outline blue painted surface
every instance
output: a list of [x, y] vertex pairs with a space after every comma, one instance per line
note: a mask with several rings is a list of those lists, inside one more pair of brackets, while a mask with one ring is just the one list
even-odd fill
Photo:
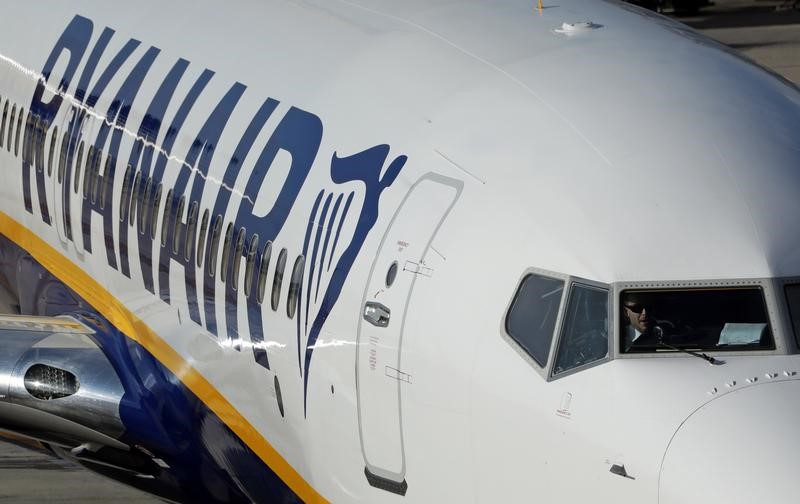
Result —
[[[24, 251], [5, 237], [0, 236], [0, 273], [19, 297], [21, 313], [32, 315], [73, 315], [97, 331], [94, 338], [116, 370], [125, 390], [119, 413], [126, 430], [120, 440], [130, 445], [143, 447], [171, 466], [157, 474], [155, 480], [133, 478], [118, 471], [92, 466], [93, 469], [147, 491], [186, 502], [300, 502], [299, 498], [200, 400], [142, 346], [123, 335], [95, 310]], [[274, 401], [264, 393], [264, 400]]]
[[[68, 105], [64, 178], [56, 183], [54, 190], [62, 192], [61, 204], [51, 212], [63, 225], [66, 238], [77, 248], [96, 254], [103, 243], [110, 275], [117, 271], [131, 279], [133, 271], [141, 274], [143, 294], [148, 292], [157, 300], [186, 309], [192, 322], [240, 349], [243, 334], [257, 345], [271, 338], [264, 320], [265, 308], [255, 296], [240, 296], [234, 282], [225, 282], [247, 250], [228, 249], [227, 262], [219, 261], [216, 275], [223, 271], [224, 295], [217, 297], [210, 268], [213, 224], [202, 239], [209, 253], [202, 270], [198, 272], [196, 242], [196, 223], [185, 221], [178, 211], [200, 203], [213, 157], [228, 154], [220, 149], [220, 141], [249, 88], [240, 82], [231, 83], [222, 97], [209, 97], [215, 105], [196, 132], [182, 130], [188, 116], [216, 73], [205, 68], [184, 97], [175, 93], [191, 62], [180, 57], [164, 75], [156, 63], [163, 50], [150, 45], [136, 62], [127, 63], [143, 42], [128, 38], [114, 54], [106, 54], [116, 31], [108, 27], [99, 30], [90, 19], [75, 15], [53, 47], [41, 73], [45, 77], [32, 86], [30, 120], [48, 123], [36, 136], [46, 135], [61, 106]], [[383, 143], [341, 158], [335, 152], [327, 164], [319, 154], [325, 128], [319, 115], [291, 105], [277, 124], [253, 164], [242, 165], [279, 101], [267, 97], [240, 138], [223, 177], [225, 184], [217, 187], [211, 221], [224, 214], [232, 202], [232, 186], [245, 187], [234, 219], [223, 227], [231, 227], [234, 236], [257, 235], [262, 243], [275, 242], [293, 211], [305, 214], [308, 201], [299, 197], [303, 189], [328, 194], [318, 221], [305, 288], [305, 325], [306, 345], [302, 347], [298, 315], [298, 372], [304, 376], [304, 397], [307, 390], [314, 345], [378, 217], [380, 197], [399, 175], [407, 160], [406, 155], [390, 156], [391, 146]], [[322, 234], [334, 195], [353, 182], [363, 184], [363, 204], [350, 215], [354, 192], [349, 193], [334, 237], [326, 272], [330, 275], [319, 303], [322, 268], [334, 220], [330, 221], [323, 246]], [[271, 208], [264, 212], [254, 205], [281, 150], [291, 158], [289, 169]], [[60, 56], [69, 55], [67, 69], [58, 90], [74, 93], [75, 101], [67, 104], [60, 94], [43, 103], [44, 89]], [[160, 249], [152, 237], [152, 197], [159, 187], [165, 195], [162, 231], [166, 243]], [[121, 205], [130, 209], [126, 212], [110, 203], [117, 161], [128, 158]], [[37, 160], [23, 158], [23, 197], [26, 212], [33, 214], [30, 168]], [[178, 133], [195, 138], [179, 165], [168, 164]], [[174, 299], [169, 290], [174, 264], [182, 266], [186, 299]], [[45, 178], [35, 170], [42, 222], [52, 226], [51, 213], [46, 204]], [[354, 230], [339, 259], [334, 259], [345, 219], [354, 219]], [[166, 120], [164, 112], [176, 98], [182, 101], [159, 145], [154, 145]], [[139, 136], [128, 151], [121, 148], [122, 128], [137, 129]], [[157, 82], [158, 90], [148, 104], [141, 104], [140, 88]], [[103, 236], [91, 236], [93, 212], [103, 219]], [[255, 361], [268, 369], [268, 351], [260, 346], [254, 352]], [[83, 246], [72, 237], [72, 212], [77, 213]], [[126, 123], [136, 107], [145, 112], [139, 126]], [[246, 329], [238, 327], [238, 304], [246, 304]], [[96, 131], [86, 128], [95, 113], [105, 118]], [[139, 259], [128, 256], [130, 239], [138, 240]], [[225, 319], [225, 332], [221, 335], [215, 315], [221, 306]], [[313, 168], [330, 169], [329, 178], [308, 176]], [[314, 299], [316, 314], [310, 311], [312, 284], [319, 263]], [[110, 166], [100, 177], [97, 159], [111, 159]], [[300, 243], [281, 243], [281, 250], [299, 251]], [[170, 188], [162, 185], [171, 169], [176, 180]], [[74, 189], [83, 168], [84, 193]], [[110, 82], [125, 78], [117, 91], [109, 90]], [[198, 292], [197, 275], [203, 276], [202, 290]], [[259, 254], [253, 268], [259, 272], [261, 259]], [[308, 253], [309, 234], [301, 248]], [[338, 213], [341, 196], [337, 200], [332, 214]], [[107, 109], [103, 100], [114, 92]], [[118, 226], [116, 244], [112, 226]], [[310, 180], [319, 185], [307, 189]], [[318, 200], [311, 215], [316, 218]], [[93, 32], [100, 33], [92, 45]], [[96, 198], [99, 188], [105, 197]]]
[[[153, 177], [153, 186], [159, 186], [162, 177], [154, 177], [155, 166], [153, 164], [154, 146], [162, 126], [164, 113], [173, 97], [176, 89], [190, 62], [184, 59], [179, 59], [172, 68], [154, 96], [140, 125], [134, 145], [131, 152], [127, 166], [134, 167], [139, 167], [143, 177]], [[138, 237], [139, 245], [139, 258], [144, 286], [149, 292], [154, 293], [152, 265], [152, 242], [151, 233], [140, 233]], [[127, 226], [126, 219], [120, 222], [120, 241], [125, 241], [124, 250], [124, 269], [126, 276], [130, 276], [127, 254]], [[122, 196], [122, 206], [130, 205], [131, 192]], [[150, 226], [155, 226], [156, 222], [151, 222]], [[159, 157], [165, 156], [160, 151]], [[170, 145], [164, 145], [168, 150]], [[122, 242], [120, 248], [121, 252], [123, 248]]]
[[[313, 280], [317, 259], [317, 255], [321, 246], [321, 238], [324, 226], [328, 213], [329, 208], [332, 200], [333, 194], [328, 194], [322, 207], [320, 214], [314, 218], [316, 226], [316, 230], [313, 247], [309, 263], [309, 274], [307, 279], [305, 331], [307, 332], [308, 328], [308, 315], [311, 304], [311, 292], [313, 284]], [[306, 251], [304, 246], [304, 256], [308, 257]]]
[[319, 294], [319, 292], [323, 270], [324, 260], [326, 256], [330, 238], [334, 222], [338, 214], [339, 207], [342, 201], [344, 195], [340, 193], [335, 203], [328, 222], [326, 231], [324, 244], [320, 256], [318, 267], [318, 273], [316, 283], [315, 295], [314, 300], [317, 301]]
[[332, 247], [331, 253], [328, 260], [327, 269], [329, 271], [334, 257], [335, 255], [337, 246], [340, 238], [343, 225], [348, 215], [349, 209], [354, 197], [355, 192], [350, 192], [346, 201], [344, 208], [342, 212], [342, 216], [339, 222]]
[[335, 153], [331, 162], [331, 178], [335, 183], [340, 184], [355, 181], [363, 183], [365, 192], [363, 205], [357, 221], [352, 240], [341, 256], [332, 274], [320, 307], [309, 332], [305, 348], [304, 373], [304, 410], [307, 414], [307, 399], [310, 367], [316, 342], [329, 315], [338, 300], [351, 269], [368, 235], [378, 220], [380, 195], [392, 185], [407, 162], [407, 156], [401, 155], [391, 161], [384, 172], [383, 168], [389, 157], [390, 145], [378, 145], [371, 148], [349, 156], [340, 157]]
[[[318, 195], [313, 206], [309, 217], [302, 250], [302, 256], [307, 257], [310, 240], [320, 204], [324, 195], [324, 190], [321, 190]], [[301, 317], [298, 316], [296, 320], [297, 346], [298, 369], [302, 377], [301, 344], [301, 337], [303, 333], [301, 327]], [[298, 305], [303, 307], [302, 289], [300, 289], [298, 293]], [[308, 318], [309, 301], [306, 301], [306, 322]]]

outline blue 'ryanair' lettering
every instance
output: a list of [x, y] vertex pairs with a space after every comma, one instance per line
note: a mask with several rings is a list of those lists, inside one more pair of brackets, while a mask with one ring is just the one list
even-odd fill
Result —
[[[175, 218], [169, 219], [166, 243], [161, 248], [159, 263], [159, 286], [161, 299], [170, 303], [169, 279], [171, 262], [174, 261], [184, 266], [186, 292], [190, 318], [197, 323], [201, 323], [196, 292], [195, 262], [194, 247], [185, 247], [191, 254], [187, 254], [178, 246], [183, 240], [194, 244], [194, 237], [189, 237], [187, 231], [187, 223], [180, 219], [183, 208], [189, 208], [192, 202], [200, 201], [212, 158], [221, 135], [234, 109], [246, 87], [239, 83], [235, 83], [221, 100], [205, 122], [192, 144], [179, 173], [172, 191], [172, 209], [166, 208]], [[185, 193], [190, 176], [194, 173], [192, 187], [187, 199]], [[184, 240], [179, 239], [184, 236]]]
[[[42, 78], [38, 80], [29, 110], [34, 117], [41, 117], [48, 129], [53, 122], [63, 102], [63, 97], [70, 85], [89, 42], [94, 24], [88, 19], [76, 16], [70, 23], [57, 42], [46, 62], [42, 71]], [[62, 52], [66, 52], [69, 56], [66, 68], [57, 88], [49, 102], [43, 102], [45, 86]], [[36, 182], [41, 215], [45, 223], [52, 224], [45, 194], [45, 182], [43, 173], [37, 175]], [[28, 159], [23, 159], [23, 194], [26, 211], [32, 212], [30, 178], [30, 171], [31, 165]]]
[[[185, 123], [186, 119], [202, 92], [210, 81], [214, 73], [206, 68], [200, 75], [184, 98], [165, 135], [162, 144], [157, 148], [155, 143], [158, 135], [157, 131], [150, 132], [152, 139], [141, 151], [144, 140], [138, 141], [131, 153], [128, 165], [131, 169], [131, 189], [124, 198], [123, 204], [129, 206], [142, 220], [141, 199], [132, 202], [134, 195], [142, 195], [148, 176], [152, 179], [154, 187], [162, 184], [169, 158], [172, 154], [174, 144]], [[139, 235], [139, 249], [140, 267], [145, 287], [154, 294], [152, 241], [147, 233]], [[172, 93], [168, 96], [156, 97], [151, 104], [154, 120], [161, 122], [163, 113], [170, 101]], [[169, 79], [180, 79], [171, 72], [162, 84], [161, 89], [177, 86], [177, 80], [173, 83]], [[127, 235], [127, 222], [120, 222], [120, 240]], [[134, 190], [133, 183], [137, 169], [141, 176], [138, 188]], [[127, 264], [127, 238], [125, 238], [125, 264]], [[153, 163], [153, 152], [157, 153], [154, 167]], [[162, 105], [163, 109], [156, 112], [156, 108]], [[140, 131], [146, 127], [143, 122]]]
[[[258, 135], [278, 105], [278, 101], [268, 97], [253, 117], [244, 134], [240, 139], [227, 167], [222, 182], [222, 187], [233, 187], [241, 170], [242, 161], [247, 157]], [[207, 330], [213, 334], [217, 335], [216, 318], [214, 312], [214, 303], [215, 283], [210, 268], [210, 261], [206, 260], [204, 264], [203, 287], [206, 322]], [[269, 370], [269, 364], [266, 351], [261, 345], [264, 339], [261, 331], [251, 331], [250, 336], [253, 346], [254, 357], [257, 363]], [[231, 192], [223, 190], [217, 193], [212, 215], [222, 215], [230, 200]], [[260, 310], [254, 294], [248, 298], [248, 312], [252, 311], [260, 315]], [[253, 268], [255, 272], [261, 269], [262, 254], [256, 254], [255, 262]], [[206, 248], [204, 252], [207, 258], [211, 253], [212, 249], [210, 241], [206, 240]], [[267, 240], [260, 239], [255, 245], [266, 244]]]
[[[144, 179], [151, 178], [153, 182], [153, 186], [158, 187], [161, 182], [163, 174], [163, 167], [166, 163], [166, 155], [171, 149], [171, 145], [163, 145], [157, 154], [158, 158], [164, 165], [158, 174], [154, 173], [154, 157], [155, 147], [164, 117], [164, 112], [172, 99], [179, 83], [189, 65], [188, 61], [180, 58], [173, 66], [153, 97], [139, 128], [136, 139], [127, 164], [130, 168], [129, 177], [138, 169]], [[144, 232], [138, 235], [139, 258], [144, 286], [149, 292], [154, 293], [152, 262], [153, 234]], [[127, 254], [127, 222], [120, 222], [119, 227], [121, 261], [123, 265], [122, 270], [126, 276], [130, 277]], [[132, 195], [129, 190], [122, 201], [122, 205], [127, 205], [129, 209]], [[136, 204], [138, 221], [142, 220], [141, 208]], [[169, 130], [172, 134], [167, 136], [174, 139], [174, 127]], [[139, 221], [140, 226], [144, 225]]]
[[[82, 249], [93, 254], [92, 214], [101, 217], [107, 264], [129, 279], [133, 270], [141, 276], [143, 288], [170, 305], [181, 302], [170, 293], [170, 274], [174, 262], [183, 268], [187, 310], [193, 322], [220, 338], [216, 314], [221, 302], [225, 320], [225, 340], [234, 348], [240, 349], [243, 333], [238, 326], [237, 307], [244, 302], [247, 319], [247, 331], [256, 363], [269, 370], [264, 319], [265, 308], [257, 294], [243, 295], [232, 280], [243, 260], [251, 259], [250, 271], [260, 271], [265, 248], [278, 238], [308, 181], [322, 144], [323, 124], [316, 114], [291, 106], [275, 127], [252, 167], [242, 164], [280, 102], [267, 97], [251, 119], [229, 159], [209, 216], [224, 216], [230, 204], [238, 204], [225, 254], [211, 239], [220, 227], [211, 224], [198, 230], [199, 208], [213, 158], [247, 87], [239, 81], [230, 86], [198, 130], [184, 157], [172, 153], [177, 138], [183, 131], [189, 113], [215, 74], [204, 69], [185, 95], [164, 132], [165, 115], [191, 62], [179, 58], [162, 79], [147, 107], [136, 107], [142, 87], [154, 78], [151, 71], [162, 50], [152, 46], [145, 50], [126, 75], [116, 76], [142, 43], [134, 38], [124, 42], [104, 68], [97, 68], [116, 32], [104, 27], [84, 62], [95, 26], [88, 18], [75, 16], [57, 41], [45, 63], [31, 100], [29, 124], [22, 169], [25, 210], [33, 214], [31, 167], [36, 165], [35, 180], [42, 222], [52, 226], [52, 215], [47, 203], [47, 184], [41, 167], [43, 141], [66, 101], [68, 108], [61, 117], [69, 119], [62, 143], [58, 181], [50, 190], [62, 192], [60, 217], [66, 239], [73, 242], [72, 208], [80, 208]], [[304, 381], [305, 406], [314, 345], [343, 288], [358, 255], [378, 218], [379, 201], [383, 191], [393, 184], [408, 159], [401, 155], [389, 161], [390, 146], [384, 143], [342, 158], [335, 152], [330, 160], [330, 181], [335, 187], [353, 182], [363, 182], [363, 200], [351, 239], [334, 263], [334, 256], [354, 195], [337, 189], [318, 188], [302, 247], [303, 257], [308, 253], [314, 220], [317, 224], [313, 250], [304, 267], [309, 271], [298, 290], [297, 339], [298, 366]], [[257, 211], [256, 202], [280, 150], [290, 155], [291, 163], [271, 208]], [[157, 204], [163, 191], [165, 198], [161, 240], [155, 238]], [[111, 82], [122, 81], [103, 112], [95, 109]], [[52, 84], [54, 68], [62, 55], [67, 55], [67, 64], [56, 89]], [[146, 110], [133, 138], [128, 123], [134, 108]], [[309, 308], [318, 301], [323, 270], [329, 273], [335, 263], [315, 314]], [[216, 300], [215, 265], [224, 280], [224, 299]], [[137, 236], [138, 260], [130, 256], [130, 232]], [[122, 185], [118, 207], [114, 207], [114, 188]], [[233, 187], [245, 185], [243, 193], [233, 200]], [[128, 151], [122, 152], [126, 134], [133, 139]], [[114, 217], [119, 215], [116, 244], [114, 238]], [[125, 179], [118, 184], [116, 174], [124, 168]], [[83, 65], [78, 83], [72, 87], [82, 61]], [[198, 296], [198, 276], [202, 278], [201, 300]], [[79, 180], [82, 161], [86, 160], [83, 179]], [[118, 167], [116, 162], [127, 158], [127, 167]], [[172, 159], [183, 159], [175, 168], [168, 162]], [[86, 127], [99, 117], [99, 128]], [[168, 178], [175, 180], [168, 189], [163, 183]], [[241, 242], [246, 234], [252, 238], [243, 247]], [[316, 289], [312, 300], [312, 285], [316, 272]], [[332, 229], [340, 214], [336, 234]], [[328, 228], [322, 245], [323, 226]]]
[[[279, 150], [283, 150], [291, 154], [291, 166], [280, 192], [273, 206], [266, 215], [257, 215], [254, 211], [255, 197], [242, 200], [235, 222], [234, 229], [256, 229], [260, 238], [267, 242], [274, 241], [282, 229], [311, 169], [321, 143], [323, 127], [322, 123], [318, 117], [302, 110], [292, 107], [286, 114], [276, 128], [259, 157], [247, 183], [244, 194], [255, 196], [260, 190], [268, 172], [274, 161]], [[247, 309], [250, 335], [256, 334], [258, 339], [263, 339], [263, 332], [261, 310], [255, 296], [249, 296]], [[226, 286], [226, 303], [235, 303], [236, 294], [230, 282]], [[236, 313], [226, 310], [226, 323], [236, 331]], [[231, 270], [232, 263], [220, 265]]]
[[[122, 136], [131, 108], [146, 75], [160, 51], [159, 49], [152, 47], [147, 50], [123, 84], [113, 99], [91, 149], [83, 176], [84, 196], [81, 221], [84, 248], [87, 252], [92, 253], [91, 236], [91, 212], [96, 212], [102, 217], [106, 246], [107, 262], [112, 268], [117, 269], [116, 254], [113, 242], [112, 190], [114, 185], [116, 162], [119, 152]], [[101, 153], [105, 150], [106, 142], [113, 125], [114, 126], [107, 157], [105, 173], [100, 176], [101, 162]]]

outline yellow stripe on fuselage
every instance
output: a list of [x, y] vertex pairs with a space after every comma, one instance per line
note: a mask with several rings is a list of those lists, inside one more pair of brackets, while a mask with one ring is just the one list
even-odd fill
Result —
[[327, 502], [269, 443], [227, 400], [224, 396], [168, 344], [110, 293], [96, 280], [28, 229], [0, 210], [0, 232], [29, 253], [44, 267], [80, 296], [124, 334], [145, 348], [166, 367], [234, 432], [266, 464], [304, 501], [310, 503], [322, 503]]

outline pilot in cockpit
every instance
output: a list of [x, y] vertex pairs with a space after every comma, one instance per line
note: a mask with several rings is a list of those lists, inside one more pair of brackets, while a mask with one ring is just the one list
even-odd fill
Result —
[[623, 321], [626, 325], [624, 335], [624, 351], [629, 350], [632, 346], [651, 345], [657, 345], [669, 330], [674, 327], [671, 322], [664, 320], [655, 320], [652, 307], [636, 292], [625, 292], [622, 296], [621, 303], [623, 314]]

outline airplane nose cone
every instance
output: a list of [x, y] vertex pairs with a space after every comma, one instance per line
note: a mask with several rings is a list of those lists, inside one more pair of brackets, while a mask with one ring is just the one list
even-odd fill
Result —
[[800, 501], [800, 381], [767, 382], [734, 391], [708, 403], [689, 416], [676, 432], [667, 450], [662, 466], [659, 487], [659, 504], [720, 503], [728, 504], [783, 503]]

